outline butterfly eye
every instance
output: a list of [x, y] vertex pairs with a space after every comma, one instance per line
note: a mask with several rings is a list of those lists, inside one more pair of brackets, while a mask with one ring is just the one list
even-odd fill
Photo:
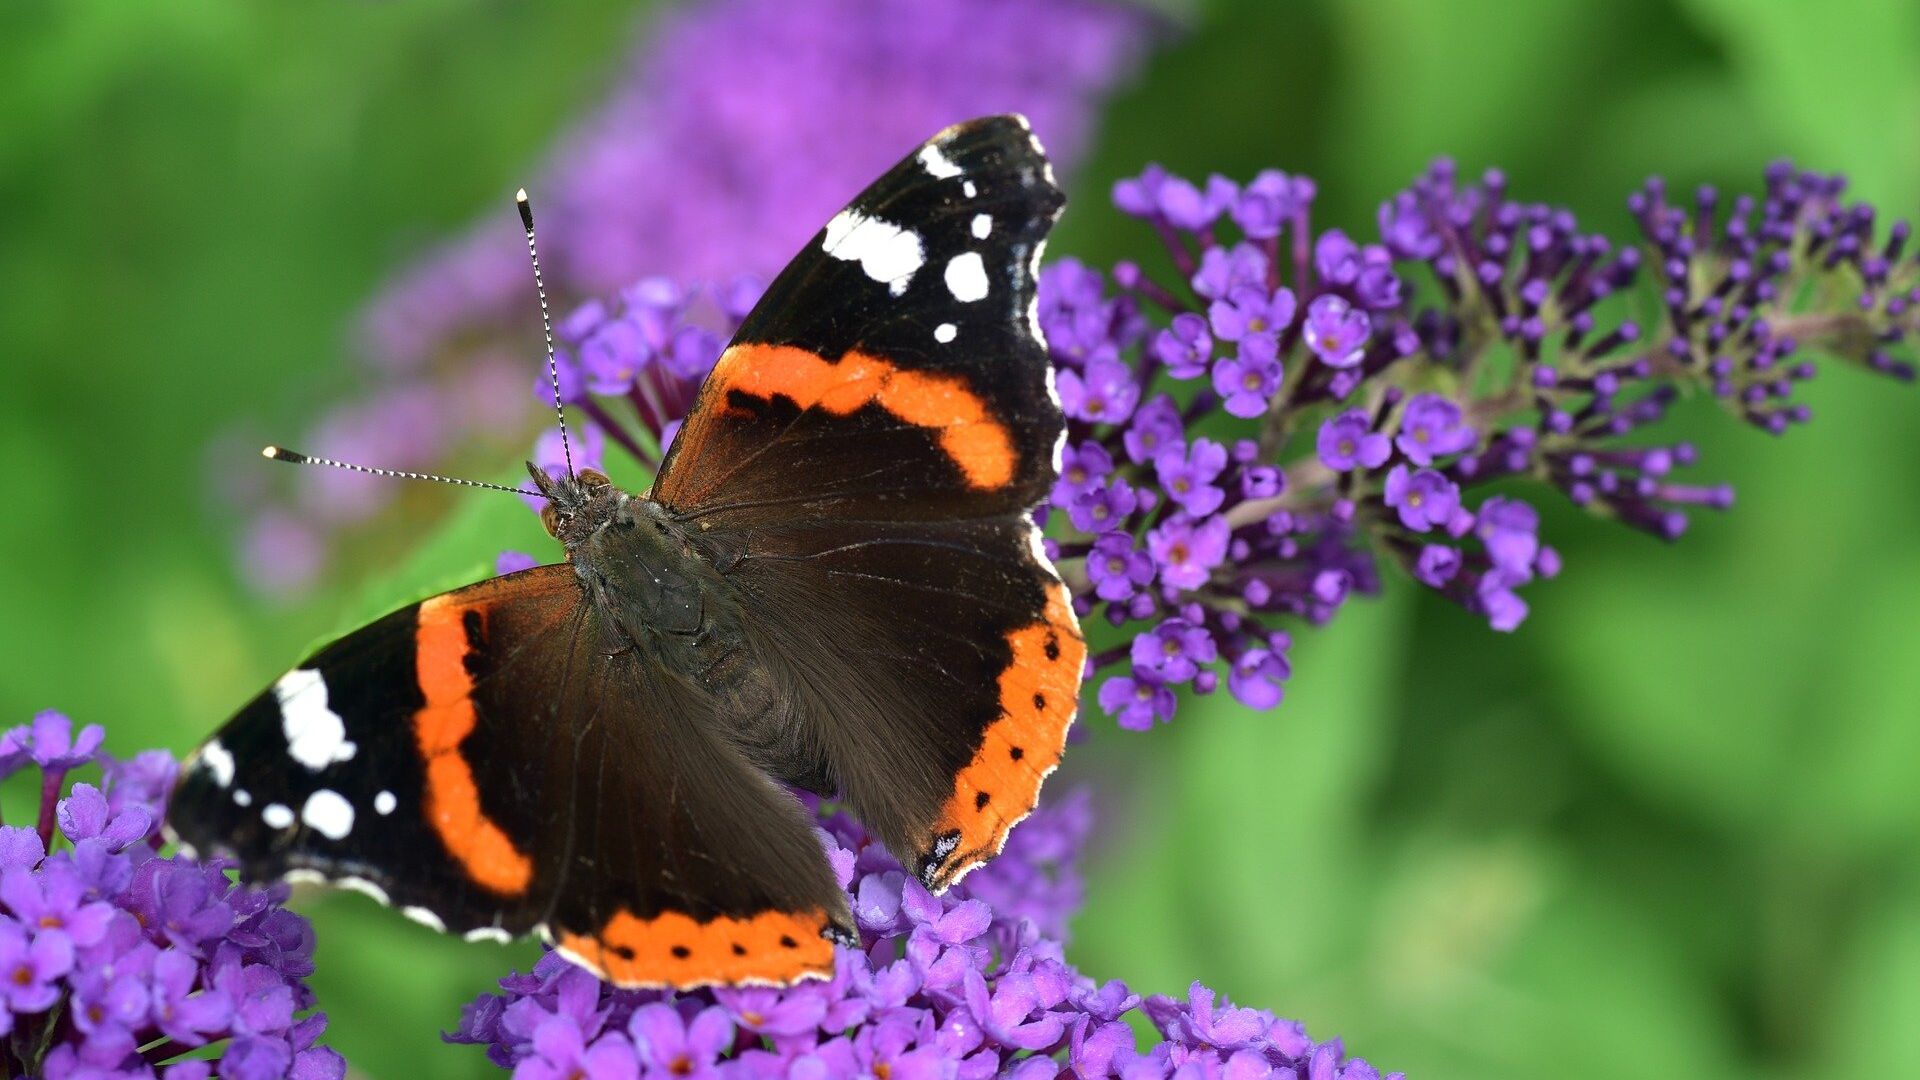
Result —
[[558, 510], [550, 502], [541, 508], [541, 519], [543, 526], [550, 536], [557, 538], [557, 530], [560, 516]]
[[577, 480], [584, 488], [593, 489], [609, 486], [611, 482], [610, 478], [603, 472], [597, 469], [585, 468], [578, 471]]

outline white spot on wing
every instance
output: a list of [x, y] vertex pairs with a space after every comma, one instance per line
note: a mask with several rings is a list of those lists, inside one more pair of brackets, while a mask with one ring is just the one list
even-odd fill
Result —
[[217, 786], [225, 788], [231, 784], [235, 771], [235, 762], [232, 755], [217, 738], [208, 742], [200, 751], [198, 757], [200, 763], [209, 774]]
[[389, 815], [395, 808], [397, 800], [392, 791], [382, 790], [374, 797], [373, 806], [377, 813], [383, 816]]
[[261, 816], [264, 823], [273, 829], [285, 829], [291, 827], [295, 819], [292, 809], [278, 802], [268, 804], [263, 808]]
[[296, 669], [281, 677], [273, 687], [282, 715], [282, 727], [290, 755], [311, 771], [318, 771], [333, 763], [350, 760], [358, 748], [346, 738], [343, 718], [329, 708], [328, 691], [321, 673], [316, 669]]
[[283, 880], [290, 884], [303, 885], [325, 885], [329, 883], [328, 878], [320, 872], [309, 868], [295, 868], [285, 871], [282, 875]]
[[339, 887], [364, 894], [383, 906], [390, 906], [390, 898], [385, 889], [370, 880], [353, 876], [339, 878], [336, 883]]
[[401, 908], [401, 914], [407, 918], [428, 927], [437, 932], [445, 932], [446, 927], [443, 920], [429, 909], [417, 906], [409, 906]]
[[343, 796], [329, 789], [322, 789], [313, 793], [305, 803], [301, 812], [301, 820], [307, 825], [332, 840], [338, 841], [347, 836], [353, 828], [355, 814], [352, 806]]
[[504, 944], [513, 941], [513, 936], [504, 929], [496, 927], [480, 927], [468, 931], [462, 935], [464, 940], [471, 942], [484, 941], [493, 941]]
[[992, 228], [992, 217], [988, 214], [983, 213], [975, 215], [971, 222], [971, 231], [973, 236], [978, 239], [984, 239], [988, 237]]
[[952, 342], [957, 335], [957, 327], [951, 323], [941, 323], [934, 329], [934, 336], [936, 341], [943, 344]]
[[976, 184], [971, 180], [963, 181], [963, 192], [965, 196], [970, 199], [976, 197], [978, 192]]
[[935, 143], [928, 143], [919, 151], [918, 159], [927, 172], [936, 179], [943, 179], [959, 176], [962, 170], [949, 159], [945, 155]]
[[1047, 157], [1045, 149], [1041, 142], [1033, 131], [1030, 123], [1024, 115], [1015, 114], [1014, 118], [1022, 129], [1027, 133], [1029, 144], [1035, 154], [1040, 158], [1043, 176], [1048, 185], [1057, 186], [1056, 179], [1050, 161]]
[[[1028, 285], [1033, 291], [1029, 298], [1026, 313], [1030, 333], [1044, 348], [1046, 343], [1038, 315], [1037, 292], [1037, 283], [1040, 272], [1040, 265], [1046, 241], [1044, 237], [1037, 241], [1030, 256], [1028, 266]], [[1057, 393], [1053, 393], [1055, 404], [1059, 404]], [[1048, 372], [1051, 379], [1051, 366]]]
[[869, 218], [850, 208], [839, 212], [826, 226], [823, 249], [827, 254], [844, 261], [858, 262], [868, 277], [877, 282], [888, 285], [890, 294], [896, 296], [903, 294], [924, 262], [924, 251], [918, 234], [877, 218]]
[[951, 259], [946, 266], [944, 277], [947, 287], [957, 301], [970, 302], [981, 300], [989, 294], [989, 283], [982, 258], [978, 252], [966, 252]]
[[234, 802], [241, 807], [245, 807], [250, 806], [253, 800], [251, 794], [245, 789], [234, 789], [232, 796]]
[[[1062, 470], [1064, 463], [1064, 453], [1067, 443], [1067, 434], [1064, 426], [1054, 442], [1052, 457], [1054, 472], [1057, 477]], [[1052, 392], [1052, 379], [1049, 377], [1049, 388]], [[1057, 397], [1057, 391], [1051, 395]]]
[[1028, 529], [1028, 540], [1031, 554], [1035, 563], [1039, 566], [1052, 570], [1053, 566], [1045, 551], [1042, 531], [1029, 520]]

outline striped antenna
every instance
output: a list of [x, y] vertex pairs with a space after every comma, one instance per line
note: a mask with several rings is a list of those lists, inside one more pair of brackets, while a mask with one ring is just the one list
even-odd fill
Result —
[[422, 480], [547, 498], [544, 493], [536, 490], [473, 480], [416, 472], [373, 467], [303, 454], [270, 444], [262, 449], [262, 455], [268, 459], [295, 464], [326, 466], [381, 477]]
[[539, 302], [546, 354], [554, 405], [558, 421], [569, 479], [575, 475], [568, 438], [565, 413], [558, 380], [556, 356], [549, 310], [537, 249], [534, 221], [529, 198], [525, 189], [521, 187], [516, 194], [516, 205], [523, 224]]

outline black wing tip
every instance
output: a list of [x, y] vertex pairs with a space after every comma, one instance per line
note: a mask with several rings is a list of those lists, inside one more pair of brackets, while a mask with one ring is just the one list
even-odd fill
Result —
[[941, 149], [964, 150], [977, 146], [1002, 148], [1009, 151], [1017, 158], [1030, 158], [1039, 164], [1049, 184], [1053, 184], [1050, 157], [1028, 119], [1023, 114], [1010, 112], [979, 117], [948, 126], [929, 139], [925, 145]]

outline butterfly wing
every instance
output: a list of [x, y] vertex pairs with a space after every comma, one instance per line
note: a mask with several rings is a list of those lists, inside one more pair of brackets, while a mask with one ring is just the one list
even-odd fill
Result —
[[497, 578], [404, 608], [321, 650], [249, 704], [190, 759], [169, 810], [169, 829], [187, 847], [235, 858], [248, 878], [317, 878], [358, 888], [432, 926], [472, 938], [507, 938], [538, 930], [576, 960], [623, 985], [684, 987], [711, 983], [782, 982], [831, 971], [832, 942], [852, 933], [852, 920], [812, 825], [797, 801], [717, 737], [696, 696], [637, 652], [585, 601], [572, 567], [558, 564]]
[[840, 212], [776, 278], [715, 367], [669, 453], [651, 496], [712, 540], [716, 564], [748, 601], [751, 645], [792, 694], [793, 722], [816, 757], [787, 779], [817, 770], [832, 778], [869, 827], [932, 888], [941, 889], [996, 852], [1059, 758], [1076, 707], [1084, 649], [1074, 616], [1029, 515], [1054, 480], [1065, 427], [1035, 319], [1035, 275], [1042, 244], [1063, 202], [1043, 153], [1020, 117], [992, 117], [949, 128], [897, 165]]

